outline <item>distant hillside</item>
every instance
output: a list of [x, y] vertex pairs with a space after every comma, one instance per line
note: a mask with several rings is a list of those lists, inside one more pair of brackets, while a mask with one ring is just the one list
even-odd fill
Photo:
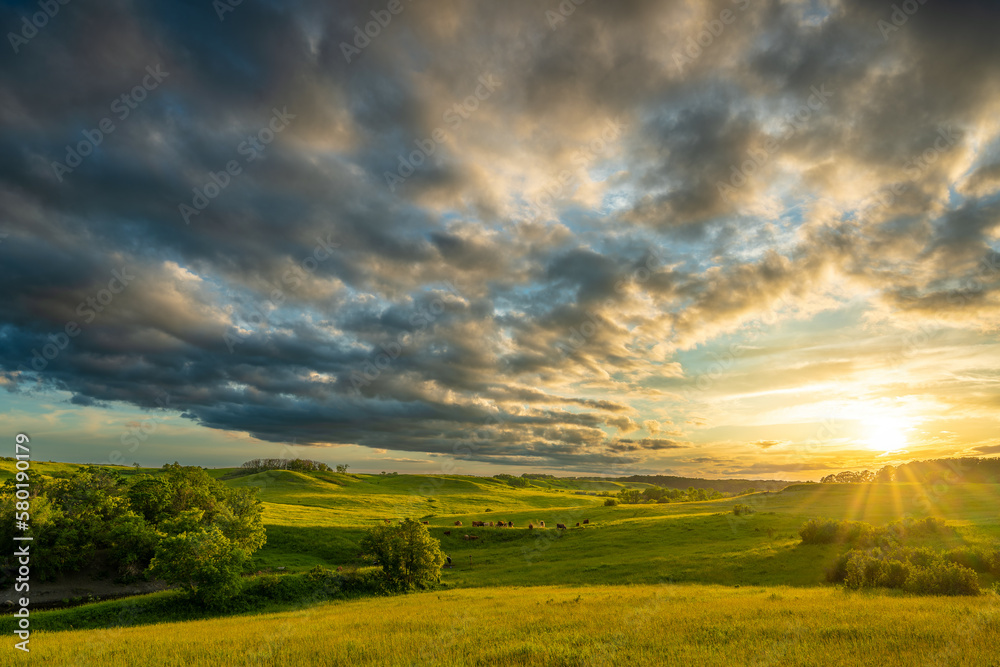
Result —
[[635, 475], [616, 479], [617, 481], [646, 483], [661, 487], [679, 489], [686, 489], [690, 487], [697, 489], [715, 490], [724, 493], [739, 494], [751, 489], [758, 491], [779, 491], [790, 485], [801, 483], [792, 481], [776, 480], [720, 479], [706, 479], [659, 475]]
[[654, 486], [663, 488], [685, 490], [692, 487], [696, 489], [714, 490], [723, 493], [740, 494], [749, 490], [777, 492], [790, 485], [802, 483], [796, 481], [740, 479], [711, 479], [693, 478], [665, 475], [636, 475], [625, 477], [600, 477], [594, 476], [578, 477], [568, 477], [540, 474], [525, 473], [520, 476], [537, 486], [546, 485], [555, 488], [577, 488], [589, 490], [617, 490], [623, 486], [634, 487]]
[[891, 482], [948, 483], [972, 483], [995, 484], [1000, 482], [1000, 458], [962, 457], [964, 458], [947, 458], [907, 462], [899, 465], [887, 465], [877, 470], [845, 471], [822, 478], [821, 482], [826, 483]]

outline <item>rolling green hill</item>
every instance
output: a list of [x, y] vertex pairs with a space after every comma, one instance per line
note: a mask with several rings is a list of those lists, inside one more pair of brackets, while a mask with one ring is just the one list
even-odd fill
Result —
[[[886, 591], [847, 594], [824, 582], [826, 569], [843, 550], [842, 545], [803, 545], [797, 530], [810, 518], [847, 519], [882, 524], [905, 517], [936, 516], [955, 529], [921, 539], [916, 545], [942, 549], [967, 545], [995, 545], [1000, 538], [1000, 486], [985, 484], [796, 484], [777, 492], [699, 502], [605, 506], [603, 497], [575, 492], [619, 490], [632, 484], [539, 480], [517, 489], [497, 479], [454, 475], [371, 475], [275, 470], [250, 474], [223, 468], [212, 473], [230, 486], [257, 488], [264, 503], [268, 542], [254, 557], [255, 568], [291, 576], [318, 565], [332, 568], [359, 564], [358, 544], [367, 527], [408, 517], [423, 520], [453, 561], [437, 590], [406, 596], [315, 604], [279, 603], [262, 616], [200, 620], [150, 626], [151, 618], [192, 618], [190, 612], [162, 614], [174, 598], [168, 593], [32, 614], [38, 658], [60, 665], [72, 654], [80, 665], [297, 664], [487, 664], [662, 664], [663, 656], [718, 664], [747, 661], [766, 642], [769, 648], [761, 664], [813, 664], [809, 656], [823, 655], [822, 664], [876, 664], [946, 650], [946, 664], [986, 664], [975, 657], [1000, 637], [1000, 598], [994, 592], [972, 599], [919, 597]], [[36, 463], [35, 473], [62, 477], [79, 467], [72, 464]], [[951, 638], [944, 627], [977, 619], [972, 631]], [[514, 528], [472, 527], [472, 521], [514, 521]], [[736, 502], [752, 506], [754, 513], [737, 517], [731, 510]], [[91, 631], [45, 632], [46, 627], [91, 627]], [[142, 627], [101, 631], [92, 628], [134, 624]], [[507, 638], [506, 642], [483, 641], [491, 633]], [[981, 575], [986, 589], [997, 582], [988, 574]], [[12, 464], [2, 461], [0, 476], [9, 475]]]

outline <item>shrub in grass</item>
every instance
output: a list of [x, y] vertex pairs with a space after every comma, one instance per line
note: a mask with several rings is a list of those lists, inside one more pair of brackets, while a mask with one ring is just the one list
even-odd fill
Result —
[[605, 507], [606, 506], [614, 506], [618, 504], [617, 500], [614, 498], [606, 498], [604, 502]]
[[990, 572], [994, 555], [988, 551], [978, 547], [968, 546], [964, 546], [949, 550], [943, 554], [944, 559], [949, 562], [954, 563], [978, 572], [985, 573]]
[[909, 565], [899, 560], [892, 559], [884, 561], [879, 571], [876, 583], [879, 586], [889, 588], [902, 588], [910, 574], [911, 569]]
[[901, 547], [897, 549], [899, 557], [915, 567], [931, 567], [941, 560], [941, 554], [927, 547]]
[[753, 514], [754, 510], [751, 506], [744, 504], [735, 504], [733, 510], [733, 514], [737, 516], [748, 515]]
[[799, 529], [799, 534], [804, 544], [829, 544], [837, 541], [838, 529], [839, 522], [834, 520], [810, 519]]
[[839, 521], [837, 527], [837, 541], [850, 543], [868, 547], [874, 546], [880, 542], [879, 537], [882, 536], [888, 537], [884, 532], [880, 534], [879, 528], [865, 522], [845, 521]]
[[811, 519], [804, 524], [799, 532], [804, 544], [850, 543], [860, 548], [889, 548], [911, 538], [922, 537], [943, 533], [947, 528], [946, 524], [940, 519], [930, 517], [923, 519], [908, 519], [880, 527], [864, 522], [821, 519]]
[[305, 574], [305, 579], [311, 587], [324, 592], [331, 596], [353, 597], [383, 594], [387, 592], [383, 579], [381, 569], [377, 567], [362, 567], [348, 566], [339, 571], [334, 571], [321, 566], [317, 566]]
[[904, 589], [912, 593], [938, 595], [978, 595], [980, 591], [978, 576], [974, 570], [950, 561], [942, 554], [937, 554], [926, 548], [895, 548], [889, 549], [852, 550], [840, 556], [827, 573], [828, 580], [842, 582], [849, 588], [855, 589], [872, 588], [887, 588]]
[[933, 517], [927, 517], [923, 519], [906, 519], [902, 522], [908, 536], [924, 536], [944, 533], [947, 528], [946, 523], [941, 519]]
[[312, 598], [324, 598], [337, 591], [328, 591], [318, 587], [306, 577], [299, 575], [263, 575], [246, 592], [249, 596], [261, 598], [265, 600], [283, 602], [300, 601]]
[[941, 561], [933, 565], [925, 568], [913, 568], [905, 582], [905, 589], [912, 593], [936, 595], [976, 595], [980, 594], [979, 580], [977, 574], [969, 568], [953, 563], [945, 561]]
[[339, 573], [339, 581], [340, 591], [348, 597], [378, 595], [386, 593], [380, 569], [376, 568], [349, 568]]
[[845, 564], [843, 583], [849, 588], [855, 589], [870, 588], [901, 588], [905, 582], [911, 567], [905, 562], [887, 557], [879, 551], [866, 552], [855, 550], [848, 553]]
[[280, 578], [276, 575], [263, 575], [257, 579], [255, 589], [260, 593], [266, 597], [272, 597], [280, 585]]
[[855, 589], [884, 587], [889, 588], [902, 588], [910, 573], [910, 566], [897, 559], [886, 559], [880, 551], [866, 552], [856, 550], [850, 552], [846, 561], [844, 582], [847, 587]]
[[150, 566], [150, 573], [169, 583], [178, 585], [194, 599], [210, 607], [223, 608], [229, 600], [242, 590], [241, 572], [247, 560], [246, 552], [223, 535], [218, 527], [212, 526], [208, 529], [202, 528], [162, 539], [157, 547]]
[[445, 561], [445, 556], [440, 548], [440, 541], [429, 534], [426, 526], [412, 519], [407, 519], [397, 525], [382, 525], [371, 528], [361, 541], [361, 546], [368, 560], [382, 568], [382, 574], [386, 586], [394, 590], [406, 591], [424, 587], [440, 578], [440, 571]]
[[623, 489], [618, 494], [618, 501], [623, 504], [640, 504], [644, 499], [642, 492], [637, 489]]

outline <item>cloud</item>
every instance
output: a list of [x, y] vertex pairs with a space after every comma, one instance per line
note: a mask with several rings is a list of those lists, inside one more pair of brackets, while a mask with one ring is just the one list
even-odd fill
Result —
[[[914, 331], [942, 330], [942, 348], [966, 370], [987, 365], [975, 354], [995, 342], [1000, 302], [997, 94], [1000, 52], [993, 30], [1000, 8], [983, 2], [928, 3], [885, 38], [876, 26], [891, 10], [855, 0], [750, 3], [701, 55], [679, 68], [674, 55], [730, 2], [661, 3], [648, 0], [582, 5], [554, 31], [535, 2], [409, 7], [347, 63], [342, 47], [382, 4], [302, 1], [275, 4], [245, 0], [221, 23], [209, 8], [185, 2], [153, 7], [113, 1], [85, 11], [70, 7], [6, 63], [0, 74], [0, 207], [5, 211], [0, 248], [0, 382], [8, 392], [66, 391], [75, 409], [97, 411], [116, 404], [149, 407], [166, 391], [172, 410], [203, 427], [310, 445], [354, 444], [389, 452], [421, 452], [496, 464], [579, 469], [661, 465], [665, 450], [702, 447], [674, 424], [699, 427], [785, 415], [822, 423], [829, 400], [792, 393], [820, 382], [864, 387], [879, 370], [901, 374], [899, 391], [933, 412], [952, 402], [939, 368], [928, 368], [905, 338]], [[978, 415], [996, 405], [997, 385], [979, 377], [964, 387], [959, 408]], [[130, 106], [119, 106], [157, 65], [170, 74]], [[763, 434], [754, 444], [764, 451], [791, 440]], [[69, 173], [52, 167], [86, 152]], [[280, 133], [269, 127], [277, 111], [288, 121]], [[179, 207], [205, 202], [187, 222]], [[390, 189], [385, 175], [405, 173], [403, 183]], [[3, 10], [7, 25], [19, 23], [17, 11]], [[107, 117], [115, 131], [94, 134]], [[621, 439], [644, 428], [648, 438]], [[831, 329], [851, 338], [829, 341]]]
[[627, 452], [643, 450], [655, 451], [687, 448], [687, 444], [673, 440], [658, 438], [644, 438], [639, 440], [623, 439], [618, 440], [613, 444], [613, 449]]
[[768, 449], [773, 447], [782, 445], [783, 443], [781, 441], [771, 440], [759, 440], [761, 441], [756, 441], [751, 444], [762, 449]]

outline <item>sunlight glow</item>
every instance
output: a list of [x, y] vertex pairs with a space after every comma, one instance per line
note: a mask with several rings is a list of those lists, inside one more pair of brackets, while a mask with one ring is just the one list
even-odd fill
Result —
[[866, 437], [864, 441], [869, 448], [874, 451], [888, 452], [902, 450], [908, 443], [906, 432], [908, 425], [898, 418], [888, 417], [880, 417], [868, 421], [865, 430]]

